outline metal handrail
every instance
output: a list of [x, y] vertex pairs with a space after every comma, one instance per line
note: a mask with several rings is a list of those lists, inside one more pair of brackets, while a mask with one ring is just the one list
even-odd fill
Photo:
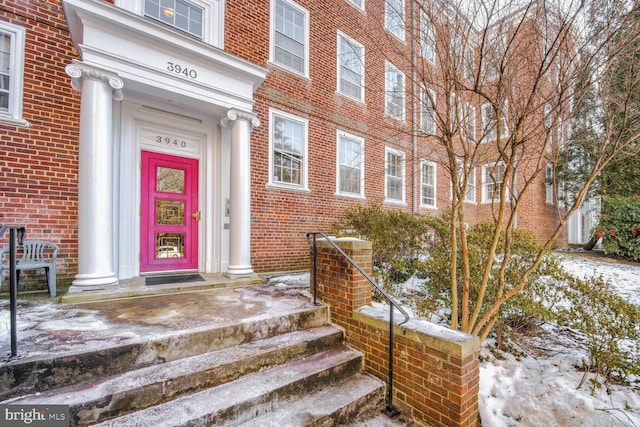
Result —
[[5, 231], [9, 230], [9, 273], [10, 295], [10, 332], [11, 358], [17, 357], [17, 293], [16, 250], [16, 232], [17, 236], [18, 245], [22, 245], [23, 243], [25, 232], [25, 227], [19, 226], [4, 226], [0, 225], [0, 238], [4, 235]]
[[399, 325], [406, 323], [410, 318], [409, 314], [403, 309], [399, 302], [389, 294], [379, 285], [350, 257], [328, 236], [322, 232], [310, 232], [306, 234], [308, 243], [310, 243], [310, 236], [313, 236], [312, 248], [313, 288], [313, 303], [317, 304], [316, 300], [317, 296], [317, 281], [316, 260], [317, 254], [316, 239], [319, 234], [344, 257], [370, 282], [372, 286], [386, 298], [389, 303], [390, 310], [389, 313], [389, 358], [388, 362], [389, 368], [389, 374], [387, 400], [387, 404], [385, 408], [382, 412], [389, 417], [395, 417], [400, 413], [393, 405], [393, 377], [394, 343], [393, 321], [394, 307], [398, 309], [405, 318]]

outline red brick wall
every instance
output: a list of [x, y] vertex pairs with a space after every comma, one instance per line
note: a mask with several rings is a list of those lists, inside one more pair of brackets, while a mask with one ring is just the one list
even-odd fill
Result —
[[[64, 69], [77, 55], [70, 41], [60, 1], [6, 0], [0, 7], [0, 20], [26, 28], [24, 73], [23, 118], [29, 122], [29, 127], [14, 126], [0, 121], [0, 224], [12, 224], [25, 225], [28, 239], [42, 239], [52, 241], [61, 247], [58, 263], [59, 279], [63, 280], [77, 271], [77, 182], [79, 99], [78, 93], [72, 90]], [[5, 244], [8, 235], [3, 237], [0, 246]]]
[[[430, 334], [413, 320], [405, 326], [394, 326], [394, 366], [393, 405], [403, 413], [422, 423], [432, 426], [478, 426], [479, 356], [479, 339], [463, 333], [451, 341], [443, 338], [444, 334]], [[388, 382], [388, 368], [389, 329], [388, 320], [379, 320], [358, 309], [371, 305], [371, 284], [326, 241], [317, 240], [317, 294], [319, 300], [329, 305], [331, 321], [344, 328], [347, 342], [365, 355], [365, 370]], [[368, 274], [372, 274], [371, 243], [353, 239], [339, 239], [335, 242]], [[429, 330], [445, 329], [432, 324]], [[394, 319], [402, 321], [402, 315], [398, 314]], [[456, 335], [454, 331], [447, 330], [449, 336]]]

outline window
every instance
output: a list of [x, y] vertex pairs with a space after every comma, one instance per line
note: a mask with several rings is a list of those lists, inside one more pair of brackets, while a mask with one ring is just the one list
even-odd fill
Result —
[[272, 38], [273, 42], [272, 49], [272, 60], [276, 63], [303, 75], [308, 75], [308, 12], [304, 9], [293, 3], [287, 0], [274, 0], [274, 10], [272, 14], [274, 21]]
[[467, 174], [467, 183], [464, 201], [471, 203], [476, 203], [476, 176], [475, 178], [476, 170], [475, 166], [469, 169], [464, 166], [463, 161], [457, 160], [457, 174], [460, 184], [464, 178], [465, 174]]
[[284, 113], [271, 111], [270, 116], [270, 184], [303, 189], [307, 188], [306, 170], [307, 166], [307, 121]]
[[436, 110], [435, 112], [436, 95], [434, 91], [430, 89], [423, 88], [421, 94], [422, 101], [421, 104], [421, 131], [434, 135], [436, 134]]
[[386, 95], [385, 110], [387, 115], [403, 122], [405, 118], [405, 91], [404, 74], [399, 71], [393, 64], [387, 62], [386, 67], [386, 83], [385, 87]]
[[545, 178], [545, 193], [546, 195], [545, 200], [547, 204], [554, 205], [554, 190], [553, 192], [554, 176], [553, 165], [550, 163], [546, 165]]
[[338, 33], [338, 91], [341, 93], [363, 102], [364, 96], [364, 48], [362, 45], [343, 34]]
[[487, 53], [485, 56], [484, 60], [486, 64], [487, 74], [487, 79], [491, 81], [498, 78], [502, 65], [503, 59], [506, 53], [505, 51], [507, 43], [505, 35], [496, 35], [493, 39], [492, 43], [487, 44]]
[[483, 203], [491, 202], [491, 201], [499, 199], [503, 188], [506, 168], [504, 163], [501, 162], [496, 164], [483, 166], [483, 187], [482, 196]]
[[386, 0], [385, 5], [385, 28], [398, 38], [403, 41], [405, 40], [404, 11], [405, 6], [404, 4], [404, 0]]
[[405, 199], [404, 183], [405, 155], [403, 152], [387, 148], [386, 148], [385, 153], [386, 157], [385, 174], [385, 197], [387, 201], [400, 202], [404, 203]]
[[180, 30], [194, 37], [219, 48], [224, 48], [224, 0], [115, 0], [115, 5], [136, 14], [148, 17]]
[[474, 50], [472, 46], [466, 46], [465, 51], [463, 62], [463, 71], [465, 79], [471, 82], [475, 82], [475, 54]]
[[[491, 104], [487, 103], [482, 105], [482, 130], [486, 141], [496, 140], [497, 136], [497, 116], [495, 108]], [[508, 131], [506, 118], [505, 114], [502, 114], [500, 120], [500, 136], [504, 138], [509, 135]]]
[[547, 131], [551, 128], [552, 124], [551, 105], [547, 103], [544, 106], [544, 121], [545, 127]]
[[203, 9], [185, 0], [145, 0], [144, 9], [145, 16], [152, 18], [201, 39], [203, 35]]
[[421, 32], [420, 36], [421, 48], [421, 56], [433, 64], [435, 64], [436, 49], [435, 46], [435, 30], [433, 24], [427, 15], [422, 11], [420, 18], [420, 28]]
[[364, 197], [364, 139], [338, 131], [337, 138], [337, 145], [338, 149], [337, 192], [340, 194]]
[[436, 167], [435, 163], [426, 161], [421, 161], [421, 206], [435, 208], [436, 206]]
[[469, 142], [475, 142], [475, 138], [476, 118], [475, 119], [476, 112], [475, 108], [468, 103], [464, 103], [464, 116], [465, 132], [465, 136]]
[[348, 2], [352, 4], [358, 8], [359, 9], [364, 10], [364, 0], [348, 0]]
[[17, 125], [29, 125], [22, 117], [23, 82], [24, 72], [24, 55], [25, 29], [5, 22], [0, 22], [0, 121], [7, 122]]
[[450, 129], [452, 134], [455, 135], [458, 133], [462, 114], [462, 108], [458, 104], [458, 100], [455, 94], [451, 92], [449, 99], [449, 113]]

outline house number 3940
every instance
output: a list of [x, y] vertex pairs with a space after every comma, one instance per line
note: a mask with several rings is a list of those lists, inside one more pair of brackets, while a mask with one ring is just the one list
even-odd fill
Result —
[[182, 65], [171, 62], [167, 62], [167, 70], [174, 73], [183, 75], [190, 78], [195, 79], [197, 78], [197, 74], [196, 70], [181, 66]]

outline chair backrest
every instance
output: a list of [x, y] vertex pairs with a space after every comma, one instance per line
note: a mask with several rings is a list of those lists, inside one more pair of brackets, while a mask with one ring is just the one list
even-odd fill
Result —
[[[53, 243], [45, 241], [35, 240], [24, 240], [22, 245], [17, 247], [18, 251], [19, 251], [17, 255], [22, 262], [34, 262], [46, 260], [49, 258], [53, 261], [55, 260], [59, 249], [59, 247]], [[9, 246], [4, 246], [0, 251], [0, 263], [3, 257], [9, 250]], [[21, 257], [19, 256], [21, 251]]]

